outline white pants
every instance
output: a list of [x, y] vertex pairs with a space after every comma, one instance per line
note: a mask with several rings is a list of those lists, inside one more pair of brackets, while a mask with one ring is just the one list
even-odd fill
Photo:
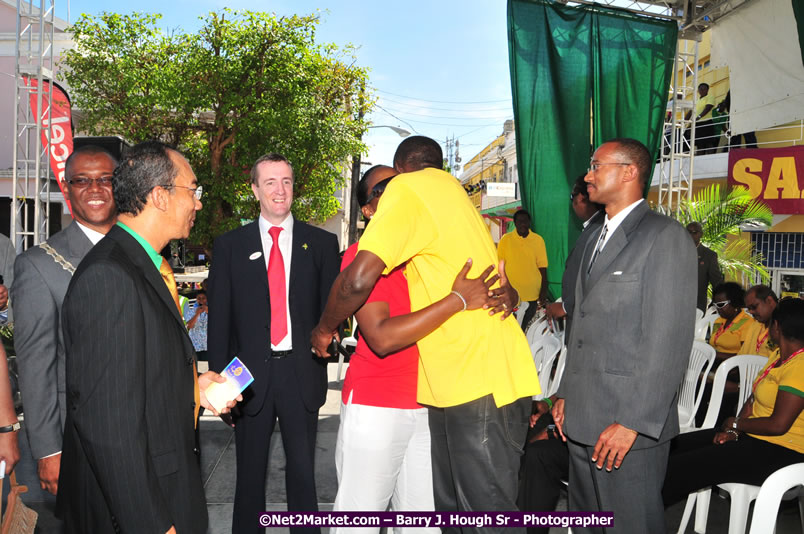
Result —
[[[398, 409], [352, 404], [350, 395], [348, 403], [341, 405], [341, 417], [335, 453], [336, 466], [339, 485], [333, 509], [337, 511], [386, 511], [389, 507], [396, 511], [434, 511], [430, 447], [430, 439], [427, 409]], [[354, 532], [358, 534], [368, 534], [380, 530], [367, 528], [335, 528], [330, 531], [339, 534]], [[440, 532], [438, 528], [424, 529], [416, 527], [415, 532]], [[412, 532], [412, 528], [394, 527], [393, 532]]]

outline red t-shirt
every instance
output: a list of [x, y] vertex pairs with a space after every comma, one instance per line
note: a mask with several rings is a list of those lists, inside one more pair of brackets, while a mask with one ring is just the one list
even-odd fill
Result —
[[[416, 402], [419, 353], [415, 344], [399, 351], [380, 358], [372, 351], [361, 335], [349, 365], [342, 389], [342, 401], [347, 404], [351, 392], [353, 404], [403, 409], [414, 409], [422, 407]], [[407, 280], [400, 266], [387, 275], [380, 277], [367, 300], [367, 303], [380, 301], [388, 303], [390, 317], [408, 315], [411, 311]], [[342, 262], [342, 270], [352, 262], [357, 252], [357, 243], [345, 250]]]

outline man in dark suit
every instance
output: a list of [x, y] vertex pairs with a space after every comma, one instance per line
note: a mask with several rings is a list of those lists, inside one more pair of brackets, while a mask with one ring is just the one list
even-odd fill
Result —
[[225, 380], [212, 371], [195, 378], [195, 354], [178, 307], [178, 296], [172, 272], [158, 253], [173, 239], [187, 238], [200, 205], [200, 188], [191, 167], [181, 154], [156, 141], [133, 146], [113, 176], [113, 194], [119, 212], [118, 222], [80, 263], [66, 293], [62, 313], [66, 368], [67, 408], [57, 506], [68, 533], [110, 532], [205, 533], [207, 526], [206, 506], [195, 441], [196, 406], [200, 404], [212, 410], [203, 393], [211, 382]]
[[116, 219], [116, 210], [112, 193], [112, 176], [118, 161], [109, 152], [99, 146], [87, 145], [74, 150], [65, 163], [65, 196], [71, 203], [74, 221], [45, 242], [29, 249], [19, 256], [15, 266], [16, 280], [12, 288], [12, 299], [15, 303], [15, 330], [14, 341], [19, 373], [19, 386], [25, 409], [25, 427], [33, 457], [37, 460], [40, 487], [56, 495], [62, 447], [62, 436], [66, 414], [64, 346], [60, 317], [63, 300], [73, 274], [84, 256], [113, 226]]
[[[688, 360], [693, 339], [695, 294], [694, 248], [682, 225], [650, 210], [642, 195], [653, 164], [645, 145], [631, 139], [618, 139], [601, 145], [593, 156], [587, 178], [590, 200], [606, 205], [606, 215], [600, 229], [586, 243], [578, 266], [573, 323], [568, 344], [567, 363], [553, 411], [554, 421], [568, 439], [570, 459], [569, 506], [571, 510], [614, 511], [614, 532], [664, 532], [664, 512], [661, 493], [671, 438], [679, 432], [675, 394]], [[599, 529], [579, 530], [583, 532], [603, 531]]]
[[252, 373], [255, 378], [235, 421], [237, 473], [232, 532], [259, 532], [258, 516], [265, 508], [265, 487], [270, 441], [275, 423], [279, 421], [287, 463], [286, 474], [287, 503], [289, 511], [317, 511], [317, 501], [314, 476], [314, 454], [319, 409], [325, 402], [327, 382], [326, 363], [315, 358], [311, 351], [310, 335], [324, 308], [329, 290], [339, 270], [338, 243], [334, 235], [297, 220], [290, 213], [293, 198], [294, 170], [285, 157], [274, 153], [258, 158], [251, 171], [251, 187], [260, 205], [259, 219], [215, 239], [209, 282], [208, 352], [211, 369], [221, 370], [236, 354]]
[[722, 283], [724, 278], [719, 266], [717, 253], [701, 244], [701, 238], [703, 234], [703, 230], [702, 225], [698, 222], [690, 222], [686, 228], [696, 245], [697, 251], [697, 271], [698, 275], [697, 296], [697, 308], [705, 312], [708, 300], [707, 291], [710, 284], [713, 288]]

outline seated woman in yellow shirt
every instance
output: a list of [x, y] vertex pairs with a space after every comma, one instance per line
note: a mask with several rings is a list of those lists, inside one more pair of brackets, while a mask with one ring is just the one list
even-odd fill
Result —
[[746, 340], [755, 321], [752, 316], [743, 310], [744, 306], [745, 292], [737, 283], [728, 282], [719, 285], [713, 289], [713, 302], [720, 316], [714, 323], [709, 341], [710, 345], [714, 347], [717, 353], [717, 358], [713, 370], [724, 360], [738, 353], [745, 340]]
[[771, 336], [780, 349], [779, 356], [771, 358], [752, 383], [753, 393], [748, 399], [737, 417], [729, 417], [718, 427], [680, 435], [673, 439], [662, 493], [666, 507], [678, 502], [690, 493], [715, 484], [730, 482], [759, 485], [773, 472], [788, 465], [804, 461], [804, 333], [804, 300], [791, 298], [781, 300], [773, 313]]

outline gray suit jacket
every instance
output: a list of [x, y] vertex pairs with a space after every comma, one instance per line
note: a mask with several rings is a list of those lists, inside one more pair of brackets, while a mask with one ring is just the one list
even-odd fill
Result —
[[[62, 434], [66, 416], [65, 389], [64, 345], [60, 317], [63, 300], [72, 276], [69, 267], [59, 263], [40, 246], [31, 248], [19, 256], [15, 265], [15, 284], [10, 288], [15, 310], [15, 329], [14, 342], [19, 372], [19, 385], [23, 401], [26, 429], [33, 456], [37, 459], [62, 451]], [[73, 222], [46, 242], [76, 269], [93, 245], [77, 224]]]
[[579, 236], [565, 263], [565, 270], [562, 277], [562, 300], [564, 309], [567, 315], [566, 319], [565, 334], [565, 343], [569, 338], [572, 321], [572, 314], [574, 309], [575, 299], [575, 285], [586, 244], [592, 235], [598, 236], [604, 217], [603, 212], [599, 211], [590, 218], [588, 223]]
[[670, 439], [678, 432], [676, 392], [689, 358], [694, 331], [697, 274], [695, 264], [696, 250], [685, 229], [675, 221], [653, 212], [644, 201], [634, 209], [613, 233], [587, 277], [586, 270], [592, 255], [599, 230], [586, 241], [575, 286], [575, 301], [572, 330], [569, 337], [567, 364], [559, 392], [565, 399], [565, 431], [570, 438], [585, 445], [594, 445], [602, 431], [614, 421], [639, 432], [634, 449], [645, 448]]

